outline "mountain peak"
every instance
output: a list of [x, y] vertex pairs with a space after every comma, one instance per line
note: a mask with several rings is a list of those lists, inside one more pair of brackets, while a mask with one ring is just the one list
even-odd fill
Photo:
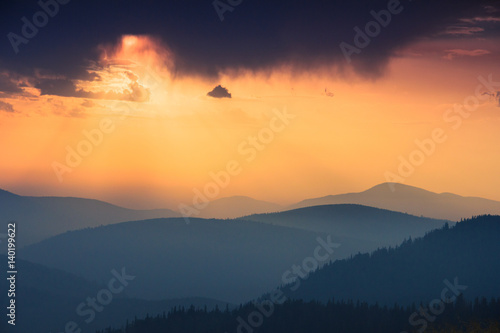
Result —
[[385, 194], [390, 192], [394, 193], [399, 192], [414, 193], [412, 194], [421, 193], [434, 194], [436, 193], [421, 188], [409, 185], [399, 183], [389, 182], [385, 182], [372, 187], [367, 190], [361, 193], [376, 193]]
[[19, 195], [13, 193], [2, 189], [0, 189], [0, 198], [15, 197], [19, 197]]

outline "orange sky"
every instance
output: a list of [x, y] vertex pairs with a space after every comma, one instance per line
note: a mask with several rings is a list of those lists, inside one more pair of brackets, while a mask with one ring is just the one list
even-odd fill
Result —
[[[438, 192], [449, 192], [500, 200], [500, 154], [498, 150], [500, 139], [500, 107], [493, 96], [481, 95], [489, 90], [480, 84], [479, 76], [500, 82], [498, 67], [499, 40], [467, 41], [422, 41], [409, 46], [391, 59], [385, 75], [377, 80], [366, 80], [349, 73], [339, 74], [332, 68], [323, 68], [301, 74], [292, 74], [288, 68], [275, 69], [271, 72], [222, 73], [217, 81], [199, 77], [176, 77], [170, 70], [174, 57], [160, 41], [147, 36], [125, 36], [115, 45], [101, 46], [101, 59], [88, 68], [89, 72], [98, 71], [103, 80], [99, 82], [75, 82], [77, 88], [93, 94], [91, 99], [43, 95], [35, 88], [25, 87], [23, 94], [13, 94], [0, 100], [11, 105], [16, 112], [0, 112], [0, 140], [2, 147], [2, 160], [0, 164], [0, 187], [23, 195], [48, 195], [92, 197], [131, 207], [146, 208], [175, 207], [180, 203], [191, 203], [194, 188], [202, 190], [212, 179], [210, 174], [225, 171], [229, 162], [237, 163], [238, 171], [214, 198], [242, 195], [280, 203], [290, 203], [312, 197], [363, 190], [387, 180], [385, 175], [390, 172], [405, 183]], [[445, 142], [435, 144], [435, 149], [408, 175], [398, 174], [399, 158], [422, 157], [414, 140], [428, 140], [435, 129], [441, 129]], [[219, 84], [229, 89], [232, 99], [215, 99], [205, 94]], [[449, 111], [455, 105], [474, 100], [479, 102], [467, 107], [472, 110], [468, 116]], [[79, 154], [67, 161], [68, 147]], [[286, 113], [291, 116], [284, 120], [276, 115]]]

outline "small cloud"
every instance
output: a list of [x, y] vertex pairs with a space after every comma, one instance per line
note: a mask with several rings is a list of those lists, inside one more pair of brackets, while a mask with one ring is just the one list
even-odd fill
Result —
[[85, 100], [85, 101], [81, 103], [81, 106], [89, 108], [96, 106], [96, 103], [92, 102], [94, 101], [89, 100]]
[[83, 108], [79, 107], [74, 107], [76, 108], [70, 109], [72, 110], [65, 115], [69, 117], [80, 118], [84, 118], [85, 116], [85, 112]]
[[484, 5], [483, 7], [487, 13], [495, 13], [499, 11], [498, 9], [493, 6], [489, 5]]
[[476, 57], [491, 54], [491, 52], [487, 50], [481, 49], [472, 50], [458, 49], [452, 49], [444, 51], [448, 54], [446, 54], [443, 58], [450, 60], [454, 59], [456, 57], [464, 57], [462, 56]]
[[456, 24], [449, 27], [442, 33], [448, 35], [456, 35], [469, 36], [484, 32], [485, 28], [489, 28], [494, 24], [500, 23], [500, 17], [492, 16], [490, 11], [486, 10], [488, 14], [487, 15], [479, 16], [468, 17], [459, 19]]
[[497, 92], [485, 92], [481, 95], [485, 95], [490, 96], [490, 98], [496, 102], [498, 107], [500, 107], [500, 91], [495, 91]]
[[211, 91], [206, 94], [209, 96], [215, 98], [231, 98], [231, 95], [226, 88], [225, 88], [220, 85], [218, 85]]
[[334, 97], [334, 93], [333, 93], [326, 88], [325, 87], [324, 94], [325, 95], [328, 97]]
[[0, 101], [0, 111], [8, 112], [10, 113], [14, 113], [15, 111], [12, 104], [6, 102]]
[[443, 33], [443, 34], [450, 35], [458, 35], [469, 36], [474, 35], [481, 32], [484, 32], [484, 29], [480, 27], [457, 26], [449, 26]]
[[486, 22], [500, 22], [500, 18], [498, 17], [487, 16], [485, 17], [481, 17], [465, 18], [459, 20], [462, 22], [467, 23], [471, 23]]

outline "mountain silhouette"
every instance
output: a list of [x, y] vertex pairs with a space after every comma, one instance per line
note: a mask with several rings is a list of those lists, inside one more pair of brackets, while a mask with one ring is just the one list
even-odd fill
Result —
[[465, 197], [449, 193], [436, 193], [415, 187], [396, 183], [384, 183], [373, 187], [365, 191], [357, 193], [348, 193], [304, 200], [286, 208], [291, 209], [330, 204], [340, 204], [347, 203], [364, 205], [413, 214], [413, 215], [458, 221], [463, 218], [468, 218], [483, 214], [500, 214], [500, 202], [492, 200], [475, 197]]
[[191, 297], [214, 298], [233, 303], [241, 302], [258, 296], [266, 290], [280, 283], [282, 272], [295, 262], [311, 252], [317, 245], [316, 237], [320, 234], [300, 229], [282, 227], [248, 221], [191, 219], [188, 225], [183, 218], [169, 218], [127, 222], [65, 233], [26, 247], [19, 251], [19, 257], [48, 267], [57, 268], [94, 281], [105, 281], [113, 267], [124, 267], [137, 277], [127, 290], [130, 296], [146, 299], [155, 300]]
[[[397, 245], [406, 238], [423, 236], [426, 232], [441, 227], [447, 223], [455, 224], [453, 222], [419, 217], [403, 213], [354, 204], [339, 204], [308, 207], [276, 213], [251, 215], [241, 218], [247, 220], [256, 221], [276, 225], [299, 228], [312, 231], [326, 233], [339, 237], [346, 237], [370, 241], [378, 247]], [[360, 252], [373, 250], [377, 247], [360, 249]]]
[[[133, 296], [148, 299], [160, 299], [186, 297], [201, 297], [214, 298], [233, 303], [237, 303], [251, 299], [271, 288], [282, 283], [283, 274], [293, 265], [312, 255], [319, 244], [317, 237], [340, 244], [331, 257], [318, 264], [324, 264], [331, 260], [346, 258], [356, 253], [374, 250], [379, 247], [397, 243], [406, 237], [417, 235], [442, 226], [446, 221], [431, 220], [369, 207], [348, 205], [339, 207], [332, 206], [307, 208], [295, 211], [275, 214], [285, 214], [290, 221], [305, 219], [305, 212], [311, 224], [332, 224], [329, 228], [308, 230], [291, 224], [287, 226], [239, 219], [234, 220], [191, 219], [188, 225], [184, 219], [174, 218], [128, 222], [68, 232], [29, 246], [18, 253], [22, 258], [51, 267], [64, 270], [91, 280], [104, 280], [112, 267], [123, 266], [138, 276], [127, 291]], [[372, 223], [366, 234], [357, 234], [361, 227]], [[323, 231], [340, 231], [331, 234]], [[359, 218], [359, 224], [352, 222]], [[371, 232], [378, 229], [382, 232]]]
[[[16, 321], [16, 330], [24, 332], [63, 332], [67, 322], [73, 321], [79, 325], [83, 332], [94, 332], [98, 329], [102, 329], [111, 325], [120, 325], [128, 320], [132, 321], [135, 317], [142, 318], [149, 313], [158, 314], [171, 309], [176, 306], [188, 307], [192, 305], [212, 309], [216, 306], [222, 308], [226, 307], [227, 303], [211, 299], [197, 298], [174, 299], [154, 301], [149, 301], [127, 297], [127, 288], [120, 293], [113, 295], [112, 301], [106, 306], [102, 312], [96, 313], [95, 319], [88, 323], [84, 321], [89, 317], [76, 315], [76, 308], [89, 297], [95, 297], [102, 290], [107, 290], [109, 280], [114, 276], [108, 271], [108, 278], [101, 283], [91, 282], [72, 274], [59, 270], [45, 267], [41, 265], [18, 259], [17, 263], [18, 271], [22, 273], [17, 275], [16, 308], [20, 319]], [[0, 279], [0, 289], [9, 290], [6, 279]], [[7, 262], [7, 256], [0, 255], [1, 262]], [[115, 269], [120, 272], [121, 266]], [[6, 298], [2, 298], [2, 306], [4, 302]]]
[[415, 240], [407, 240], [397, 248], [381, 249], [369, 254], [359, 254], [350, 259], [336, 261], [310, 274], [307, 278], [300, 281], [300, 285], [294, 286], [297, 280], [284, 288], [288, 296], [295, 299], [327, 301], [331, 299], [342, 300], [350, 299], [388, 305], [396, 304], [405, 305], [422, 302], [427, 303], [433, 299], [441, 299], [441, 292], [445, 287], [452, 288], [443, 280], [447, 280], [453, 285], [457, 284], [467, 286], [462, 294], [468, 299], [479, 297], [500, 297], [500, 241], [500, 216], [480, 216], [461, 222], [450, 228], [447, 225], [440, 229], [432, 231], [423, 237]]
[[0, 189], [0, 209], [3, 225], [1, 230], [7, 230], [7, 224], [11, 221], [17, 221], [17, 233], [16, 240], [18, 247], [34, 243], [43, 239], [71, 230], [127, 221], [163, 217], [171, 217], [180, 216], [180, 214], [168, 209], [154, 210], [134, 210], [121, 207], [97, 200], [68, 197], [40, 197], [20, 196]]

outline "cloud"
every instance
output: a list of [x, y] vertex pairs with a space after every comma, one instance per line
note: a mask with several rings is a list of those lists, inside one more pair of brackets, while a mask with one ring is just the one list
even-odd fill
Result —
[[85, 116], [85, 112], [83, 108], [79, 107], [74, 107], [76, 108], [73, 108], [68, 112], [67, 116], [75, 118], [84, 118]]
[[25, 86], [24, 82], [20, 81], [19, 82], [19, 78], [16, 78], [14, 74], [10, 72], [4, 71], [5, 72], [0, 72], [0, 92], [9, 93], [7, 94], [18, 93], [22, 93], [23, 91], [22, 86]]
[[483, 49], [468, 50], [462, 49], [452, 49], [448, 50], [445, 50], [446, 54], [443, 58], [450, 60], [454, 59], [456, 57], [460, 57], [465, 56], [474, 57], [483, 56], [491, 53], [490, 51]]
[[456, 35], [471, 36], [485, 31], [484, 29], [480, 27], [460, 26], [449, 26], [451, 27], [447, 27], [443, 34], [452, 35]]
[[494, 100], [498, 107], [500, 107], [500, 91], [496, 91], [498, 92], [484, 92], [483, 95], [491, 96], [489, 97], [493, 100]]
[[93, 107], [97, 104], [90, 100], [85, 100], [85, 101], [81, 103], [81, 106], [89, 108]]
[[[152, 35], [165, 46], [166, 59], [171, 63], [169, 70], [175, 76], [201, 76], [216, 80], [221, 73], [241, 70], [266, 71], [287, 66], [297, 71], [306, 71], [324, 66], [331, 66], [341, 75], [351, 70], [364, 77], [376, 78], [383, 74], [391, 57], [399, 50], [416, 41], [434, 36], [450, 27], [446, 36], [452, 38], [457, 35], [473, 36], [479, 33], [486, 33], [484, 26], [473, 26], [459, 19], [496, 16], [492, 9], [498, 9], [498, 2], [490, 0], [443, 0], [438, 2], [430, 0], [409, 1], [401, 0], [402, 12], [392, 16], [390, 23], [380, 31], [359, 54], [354, 54], [352, 63], [347, 63], [339, 46], [342, 41], [353, 45], [356, 33], [353, 28], [365, 29], [366, 24], [374, 20], [370, 13], [387, 10], [388, 0], [331, 1], [313, 0], [307, 2], [296, 0], [246, 1], [224, 13], [224, 22], [220, 21], [211, 1], [138, 1], [128, 0], [126, 6], [116, 6], [114, 1], [89, 0], [82, 2], [71, 2], [71, 11], [61, 11], [61, 20], [54, 21], [27, 44], [20, 45], [20, 52], [15, 55], [7, 40], [0, 50], [1, 66], [26, 75], [33, 75], [34, 68], [42, 68], [73, 81], [92, 81], [90, 74], [86, 65], [87, 60], [100, 60], [101, 52], [97, 45], [112, 44], [125, 32], [131, 35]], [[20, 17], [32, 15], [30, 8], [16, 1], [2, 17], [2, 23], [19, 35], [22, 27]], [[126, 43], [144, 57], [160, 43], [141, 44], [129, 37]], [[145, 92], [138, 86], [130, 88], [126, 98], [143, 98]], [[137, 15], [138, 11], [148, 15]]]
[[[41, 95], [53, 95], [65, 97], [74, 97], [94, 99], [115, 100], [119, 100], [139, 102], [144, 102], [149, 100], [150, 96], [150, 91], [146, 88], [137, 82], [137, 78], [133, 75], [124, 71], [115, 79], [120, 83], [121, 87], [117, 87], [113, 88], [111, 83], [102, 81], [102, 76], [93, 81], [88, 81], [64, 79], [49, 79], [39, 80], [36, 85], [36, 88], [40, 89]], [[100, 81], [98, 84], [93, 85], [94, 81]], [[128, 78], [128, 80], [121, 80], [124, 78]]]
[[[149, 101], [151, 94], [150, 88], [156, 88], [166, 76], [170, 75], [169, 69], [172, 65], [171, 55], [167, 48], [157, 39], [149, 36], [139, 36], [125, 35], [120, 37], [116, 43], [98, 45], [99, 53], [98, 59], [88, 60], [85, 67], [86, 75], [74, 79], [51, 75], [37, 75], [36, 87], [40, 89], [42, 95], [55, 95], [67, 97], [76, 97], [94, 99], [119, 100], [139, 102], [145, 102]], [[163, 71], [162, 76], [158, 71]]]
[[330, 91], [326, 88], [325, 89], [323, 94], [328, 97], [334, 97], [334, 93]]
[[209, 96], [215, 98], [231, 98], [231, 95], [226, 88], [221, 86], [222, 85], [218, 85], [211, 91], [206, 94]]
[[6, 102], [0, 101], [0, 111], [2, 111], [10, 113], [14, 113], [15, 111], [12, 104]]
[[[465, 18], [461, 18], [457, 21], [455, 25], [448, 26], [443, 34], [453, 35], [458, 36], [471, 36], [481, 34], [483, 36], [487, 29], [494, 34], [495, 32], [495, 28], [500, 22], [500, 17], [497, 17], [490, 15], [486, 16], [476, 16]], [[486, 14], [491, 14], [490, 7], [484, 7]]]
[[486, 17], [482, 17], [466, 18], [460, 19], [461, 22], [470, 23], [487, 22], [491, 22], [500, 23], [500, 19], [499, 17], [485, 16]]

